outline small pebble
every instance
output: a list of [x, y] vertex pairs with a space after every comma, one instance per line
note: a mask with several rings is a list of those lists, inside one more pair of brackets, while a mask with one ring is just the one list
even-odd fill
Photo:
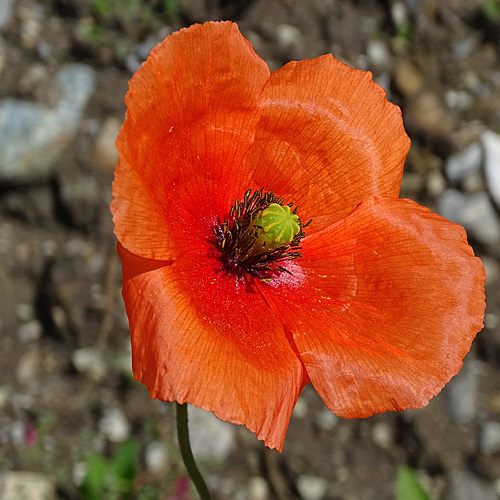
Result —
[[0, 473], [0, 491], [2, 500], [52, 500], [56, 498], [53, 484], [48, 477], [41, 474], [28, 472], [19, 472], [10, 471]]
[[315, 421], [319, 429], [326, 431], [330, 431], [339, 423], [339, 418], [326, 408], [323, 408], [317, 415]]
[[92, 347], [83, 347], [85, 348], [80, 348], [74, 351], [72, 357], [72, 361], [74, 366], [79, 373], [83, 373], [90, 376], [94, 380], [97, 382], [103, 380], [107, 372], [107, 367], [100, 353]]
[[7, 387], [5, 386], [0, 386], [0, 410], [2, 410], [6, 405], [8, 401], [9, 397], [9, 391]]
[[297, 480], [297, 489], [303, 500], [321, 500], [325, 496], [327, 489], [328, 484], [326, 480], [320, 477], [307, 475], [300, 475]]
[[27, 322], [33, 319], [34, 315], [34, 309], [32, 305], [31, 304], [23, 303], [18, 303], [16, 306], [16, 317], [22, 321], [23, 321]]
[[306, 400], [305, 402], [305, 398], [299, 397], [294, 408], [292, 413], [292, 417], [300, 419], [302, 419], [306, 417], [308, 412], [308, 405]]
[[403, 95], [407, 97], [412, 97], [416, 95], [422, 87], [423, 79], [421, 74], [416, 67], [412, 65], [407, 59], [401, 59], [398, 63], [395, 69], [394, 76], [396, 86]]
[[482, 157], [482, 152], [480, 144], [476, 142], [466, 147], [465, 149], [450, 157], [445, 163], [445, 171], [447, 176], [450, 181], [455, 182], [463, 181], [464, 180], [473, 174], [480, 172]]
[[33, 320], [19, 326], [17, 332], [17, 336], [21, 342], [27, 342], [37, 340], [41, 337], [42, 330], [43, 328], [41, 323], [37, 320]]
[[167, 461], [167, 457], [165, 445], [158, 441], [156, 441], [149, 444], [146, 449], [145, 456], [145, 460], [147, 468], [154, 474], [158, 474], [164, 471], [166, 467]]
[[12, 18], [12, 14], [13, 0], [2, 0], [0, 3], [0, 30], [8, 26]]
[[449, 484], [447, 491], [446, 500], [497, 500], [497, 496], [494, 487], [493, 487], [473, 474], [464, 470], [454, 470], [450, 473]]
[[483, 453], [490, 454], [500, 452], [500, 423], [495, 421], [486, 421], [482, 426], [480, 433], [480, 441], [479, 439], [480, 448]]
[[109, 441], [117, 443], [125, 441], [130, 436], [130, 425], [122, 410], [118, 408], [109, 408], [105, 410], [104, 414], [99, 423], [99, 429]]
[[436, 170], [429, 172], [426, 183], [428, 192], [435, 197], [440, 196], [445, 190], [447, 186], [446, 180], [442, 174], [439, 170]]
[[417, 96], [414, 102], [412, 102], [408, 109], [411, 117], [417, 125], [421, 129], [429, 134], [448, 134], [452, 127], [452, 123], [449, 118], [442, 102], [437, 95], [428, 91]]
[[303, 36], [301, 32], [297, 27], [287, 24], [281, 24], [276, 27], [276, 39], [278, 43], [281, 48], [287, 50], [295, 47], [303, 43]]
[[99, 169], [105, 172], [112, 172], [118, 163], [118, 154], [115, 145], [115, 141], [121, 126], [121, 122], [117, 119], [113, 117], [109, 117], [104, 122], [100, 130], [95, 142], [93, 154], [93, 160]]
[[17, 380], [21, 385], [25, 385], [37, 380], [40, 368], [41, 362], [40, 356], [40, 352], [37, 348], [32, 348], [24, 353], [21, 357], [18, 362], [17, 369]]
[[235, 444], [236, 429], [234, 425], [222, 421], [216, 418], [214, 414], [189, 405], [188, 410], [190, 425], [190, 431], [191, 443], [194, 455], [201, 460], [212, 460], [222, 462], [226, 459], [233, 448]]
[[388, 449], [392, 446], [393, 442], [393, 429], [391, 425], [385, 422], [378, 422], [373, 425], [372, 430], [372, 438], [376, 445], [383, 449]]
[[447, 397], [447, 402], [448, 410], [451, 416], [456, 422], [466, 424], [472, 421], [477, 413], [477, 394], [479, 385], [480, 365], [476, 360], [466, 358], [462, 369], [448, 384], [445, 389]]
[[251, 477], [248, 483], [248, 489], [247, 487], [248, 495], [248, 500], [266, 500], [270, 498], [269, 486], [268, 482], [263, 478], [259, 476]]
[[498, 207], [500, 208], [500, 135], [490, 131], [484, 131], [481, 137], [481, 141], [484, 149], [484, 164], [485, 174], [489, 191]]
[[380, 68], [386, 68], [389, 64], [391, 57], [390, 51], [385, 43], [379, 40], [369, 40], [367, 44], [366, 52], [368, 57], [370, 61], [375, 67]]
[[485, 245], [490, 245], [496, 247], [500, 242], [500, 221], [497, 215], [488, 195], [483, 192], [469, 194], [465, 194], [457, 190], [451, 189], [447, 189], [442, 195], [438, 201], [438, 212], [451, 221], [463, 225], [467, 231]]

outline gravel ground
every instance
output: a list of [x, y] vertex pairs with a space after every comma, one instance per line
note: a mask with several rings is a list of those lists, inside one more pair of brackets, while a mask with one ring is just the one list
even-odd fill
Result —
[[333, 417], [310, 386], [304, 391], [293, 415], [282, 455], [266, 449], [251, 433], [195, 410], [191, 416], [194, 447], [218, 500], [339, 500], [394, 499], [394, 480], [401, 463], [414, 467], [433, 500], [492, 500], [500, 498], [500, 5], [498, 0], [406, 0], [361, 0], [354, 2], [335, 0], [166, 0], [0, 0], [0, 356], [0, 499], [17, 500], [7, 492], [21, 482], [32, 500], [49, 497], [70, 500], [94, 498], [81, 485], [98, 456], [106, 468], [126, 442], [132, 443], [137, 465], [125, 495], [110, 488], [99, 498], [182, 499], [197, 498], [188, 490], [175, 441], [172, 405], [150, 400], [145, 387], [132, 381], [127, 321], [120, 295], [120, 268], [109, 210], [112, 177], [116, 159], [113, 143], [125, 112], [123, 100], [129, 78], [156, 43], [179, 27], [212, 19], [233, 19], [273, 70], [293, 59], [311, 58], [327, 52], [357, 68], [369, 70], [388, 93], [389, 99], [401, 106], [411, 144], [401, 193], [466, 226], [471, 244], [484, 263], [487, 274], [487, 312], [484, 329], [475, 342], [461, 373], [425, 409], [350, 421]]

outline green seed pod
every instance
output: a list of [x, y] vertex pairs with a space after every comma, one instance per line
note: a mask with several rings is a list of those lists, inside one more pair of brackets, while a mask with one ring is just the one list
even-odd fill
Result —
[[257, 228], [257, 240], [255, 244], [255, 248], [261, 248], [261, 251], [271, 251], [281, 247], [290, 243], [299, 232], [298, 216], [292, 213], [289, 206], [282, 206], [273, 202], [268, 208], [259, 213], [253, 222], [253, 226], [261, 226]]

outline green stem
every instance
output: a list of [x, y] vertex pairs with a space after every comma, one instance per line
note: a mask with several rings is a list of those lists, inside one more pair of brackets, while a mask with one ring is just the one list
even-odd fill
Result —
[[187, 404], [182, 404], [176, 403], [177, 429], [177, 434], [182, 458], [190, 479], [194, 484], [197, 490], [201, 500], [211, 500], [211, 496], [203, 478], [197, 466], [192, 452], [189, 438]]

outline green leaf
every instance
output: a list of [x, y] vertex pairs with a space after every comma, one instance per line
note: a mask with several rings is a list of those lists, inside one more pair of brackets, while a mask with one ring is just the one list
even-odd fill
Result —
[[98, 500], [102, 497], [100, 494], [104, 483], [105, 483], [109, 468], [107, 461], [101, 456], [97, 454], [91, 454], [86, 458], [87, 472], [81, 486], [81, 491], [85, 500]]
[[137, 455], [138, 453], [136, 440], [130, 439], [123, 443], [111, 460], [111, 469], [116, 477], [125, 480], [133, 480], [137, 474]]
[[398, 470], [396, 484], [397, 496], [397, 500], [431, 500], [429, 496], [423, 488], [420, 483], [414, 470], [406, 465], [401, 465]]

